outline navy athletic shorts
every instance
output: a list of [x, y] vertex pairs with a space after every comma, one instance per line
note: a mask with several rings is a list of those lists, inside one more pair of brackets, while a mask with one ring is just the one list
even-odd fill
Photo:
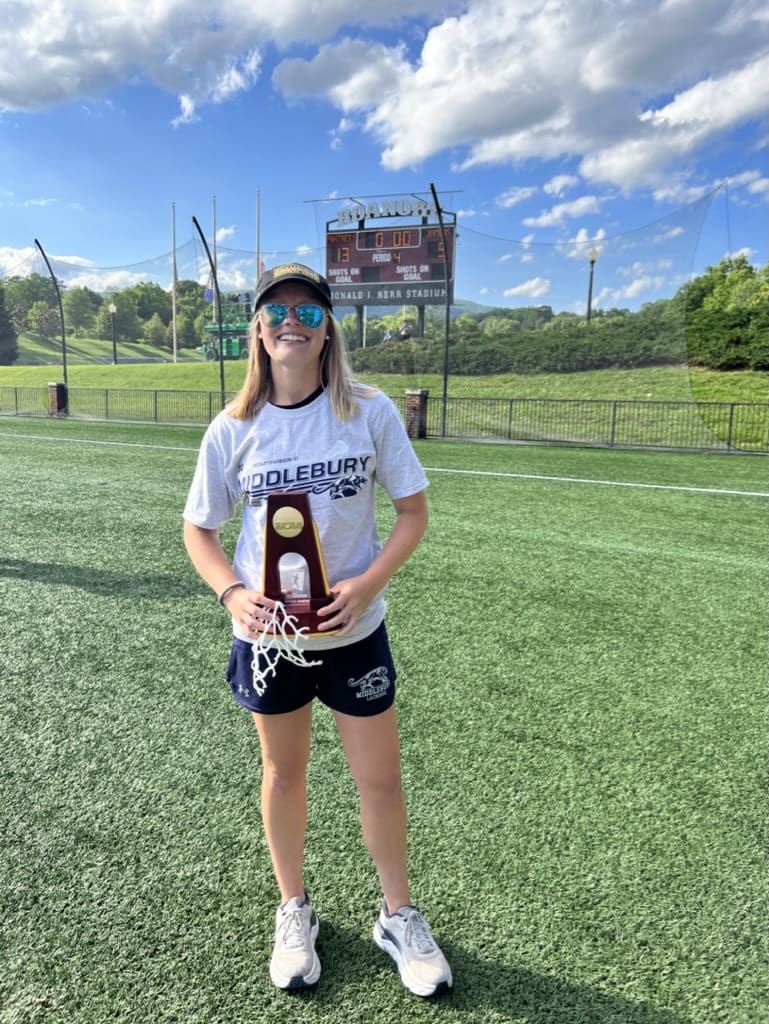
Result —
[[387, 710], [394, 702], [396, 675], [385, 626], [383, 622], [371, 635], [350, 645], [318, 651], [304, 651], [308, 661], [321, 661], [320, 665], [308, 667], [298, 666], [281, 657], [276, 666], [276, 674], [268, 677], [266, 690], [261, 697], [254, 691], [252, 675], [253, 648], [251, 643], [234, 638], [226, 674], [234, 698], [240, 706], [253, 712], [265, 714], [279, 714], [296, 710], [317, 698], [331, 709], [353, 716], [372, 716]]

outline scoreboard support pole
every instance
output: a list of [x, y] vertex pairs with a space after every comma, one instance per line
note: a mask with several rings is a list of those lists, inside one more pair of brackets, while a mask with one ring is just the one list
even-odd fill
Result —
[[420, 304], [417, 308], [417, 337], [422, 338], [424, 337], [425, 323], [425, 306]]
[[445, 327], [443, 361], [443, 391], [441, 436], [446, 437], [448, 376], [448, 364], [450, 323], [449, 268], [449, 256], [443, 214], [434, 184], [430, 183], [430, 187], [433, 197], [443, 242], [445, 274], [445, 278], [447, 287], [445, 309]]

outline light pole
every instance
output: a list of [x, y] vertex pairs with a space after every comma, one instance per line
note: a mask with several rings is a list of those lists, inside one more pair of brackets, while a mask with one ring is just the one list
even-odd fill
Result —
[[589, 325], [591, 318], [594, 269], [595, 263], [598, 257], [598, 251], [594, 248], [588, 252], [588, 257], [590, 265], [588, 295], [586, 321]]
[[117, 365], [116, 329], [115, 317], [117, 310], [117, 308], [114, 302], [109, 304], [108, 309], [111, 319], [112, 340], [113, 356], [113, 365]]

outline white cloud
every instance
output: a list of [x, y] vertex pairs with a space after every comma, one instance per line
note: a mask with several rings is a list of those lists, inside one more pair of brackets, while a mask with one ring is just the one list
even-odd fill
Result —
[[623, 276], [629, 276], [646, 275], [656, 270], [667, 270], [672, 268], [673, 264], [672, 260], [666, 258], [662, 258], [656, 261], [645, 263], [638, 261], [627, 267], [617, 267], [617, 273]]
[[634, 300], [649, 292], [659, 292], [667, 282], [664, 276], [658, 276], [642, 275], [621, 288], [602, 288], [596, 298], [596, 304], [600, 306], [617, 306], [624, 300]]
[[730, 188], [738, 188], [745, 185], [749, 187], [761, 178], [760, 172], [756, 170], [748, 170], [729, 177], [727, 183]]
[[330, 148], [334, 151], [338, 151], [342, 149], [344, 144], [343, 140], [343, 136], [357, 127], [356, 120], [346, 117], [342, 117], [336, 127], [329, 132], [330, 142]]
[[701, 80], [676, 95], [670, 103], [658, 109], [650, 109], [639, 115], [639, 125], [634, 138], [628, 137], [585, 157], [579, 167], [588, 180], [611, 182], [625, 188], [643, 181], [657, 181], [666, 166], [688, 156], [713, 138], [743, 123], [764, 118], [766, 109], [764, 91], [769, 75], [769, 56], [760, 56], [746, 66], [719, 76]]
[[235, 226], [228, 226], [226, 227], [221, 227], [216, 229], [216, 243], [222, 243], [235, 235], [236, 231]]
[[716, 183], [711, 183], [700, 185], [691, 185], [682, 180], [670, 178], [662, 185], [652, 190], [653, 197], [656, 201], [678, 206], [683, 205], [688, 205], [701, 199], [716, 187]]
[[[24, 276], [35, 269], [34, 263], [38, 255], [36, 248], [32, 246], [21, 248], [16, 248], [8, 246], [0, 246], [0, 278], [13, 275]], [[24, 273], [24, 266], [29, 263], [29, 269]]]
[[[583, 0], [547, 5], [538, 0], [369, 0], [283, 0], [278, 4], [255, 4], [250, 0], [209, 5], [193, 0], [69, 0], [52, 5], [46, 0], [22, 0], [7, 7], [0, 29], [0, 110], [37, 110], [70, 100], [101, 98], [118, 85], [149, 82], [176, 96], [181, 109], [172, 123], [181, 128], [201, 118], [208, 103], [226, 103], [251, 91], [268, 72], [265, 63], [278, 57], [270, 78], [276, 90], [291, 101], [306, 97], [325, 100], [379, 144], [383, 167], [394, 171], [418, 166], [437, 153], [449, 151], [458, 170], [486, 164], [571, 159], [585, 179], [628, 190], [642, 185], [658, 189], [661, 200], [671, 172], [680, 172], [679, 188], [698, 187], [691, 177], [698, 150], [723, 142], [741, 125], [762, 123], [766, 117], [765, 84], [769, 77], [766, 0], [622, 0], [620, 18], [615, 5]], [[546, 183], [545, 193], [559, 200], [579, 183], [573, 174], [557, 174]], [[768, 188], [756, 179], [741, 186], [761, 197]], [[344, 121], [330, 137], [331, 148], [341, 147]], [[375, 30], [382, 25], [398, 43], [381, 42]]]
[[[34, 272], [46, 275], [47, 271], [36, 245], [19, 248], [7, 246], [0, 246], [0, 277], [11, 276], [25, 277]], [[48, 253], [47, 254], [54, 265], [54, 270], [57, 276], [64, 276], [64, 264], [68, 270], [70, 266], [80, 267], [89, 272], [93, 267], [93, 261], [77, 256]], [[67, 276], [67, 285], [71, 281]]]
[[533, 262], [534, 256], [528, 251], [535, 234], [531, 234], [520, 240], [520, 253], [508, 252], [504, 253], [496, 260], [497, 264], [501, 264], [509, 262], [517, 258], [520, 262], [525, 263]]
[[685, 230], [682, 226], [678, 225], [668, 229], [663, 230], [652, 238], [652, 243], [658, 243], [672, 240], [685, 234]]
[[568, 258], [576, 260], [583, 260], [588, 258], [588, 253], [592, 250], [596, 250], [599, 260], [605, 248], [604, 241], [606, 237], [606, 229], [598, 229], [593, 235], [584, 228], [580, 228], [576, 235], [566, 243], [560, 243], [556, 245], [556, 251]]
[[726, 258], [731, 255], [732, 259], [743, 256], [748, 260], [752, 262], [754, 261], [757, 254], [755, 250], [749, 247], [744, 247], [730, 254], [728, 252], [724, 254]]
[[104, 293], [113, 290], [119, 291], [137, 284], [151, 280], [150, 274], [131, 272], [127, 270], [120, 271], [114, 270], [101, 270], [89, 273], [84, 273], [68, 278], [67, 283], [68, 287], [88, 288], [93, 291]]
[[529, 263], [534, 262], [534, 254], [529, 251], [532, 243], [536, 235], [532, 233], [521, 239], [521, 245], [523, 252], [520, 258], [521, 263]]
[[536, 277], [518, 285], [503, 291], [505, 297], [522, 296], [533, 298], [538, 298], [548, 294], [552, 283], [548, 280], [540, 277]]
[[678, 94], [672, 102], [657, 110], [648, 110], [640, 116], [640, 121], [682, 130], [688, 134], [707, 133], [748, 117], [763, 116], [765, 109], [765, 98], [762, 91], [769, 76], [769, 55], [720, 78], [708, 78], [698, 82], [688, 89]]
[[527, 226], [536, 227], [546, 227], [562, 225], [567, 218], [574, 218], [592, 214], [597, 214], [599, 210], [598, 199], [594, 196], [585, 196], [571, 202], [557, 204], [548, 211], [544, 211], [537, 217], [525, 217], [522, 222]]
[[199, 119], [196, 113], [196, 105], [194, 100], [188, 94], [182, 94], [179, 98], [181, 111], [179, 116], [171, 121], [174, 127], [185, 124], [193, 123]]
[[579, 179], [572, 175], [559, 175], [554, 177], [543, 185], [543, 191], [548, 194], [558, 198], [571, 188], [575, 187], [579, 183]]
[[216, 103], [222, 103], [234, 97], [237, 93], [247, 91], [256, 81], [259, 76], [262, 59], [259, 51], [253, 50], [245, 55], [243, 59], [230, 60], [222, 71], [213, 79], [210, 91], [210, 99]]
[[[126, 267], [103, 268], [95, 266], [92, 260], [79, 256], [49, 253], [47, 252], [57, 278], [65, 282], [67, 287], [86, 287], [101, 293], [123, 289], [145, 281], [156, 280], [165, 288], [170, 287], [171, 269], [170, 259], [164, 266]], [[224, 292], [244, 292], [254, 288], [254, 259], [252, 254], [244, 255], [241, 251], [223, 248], [217, 252], [217, 271], [220, 288]], [[48, 274], [36, 247], [14, 248], [0, 245], [0, 278], [15, 276], [25, 277], [34, 272]], [[196, 279], [204, 286], [208, 281], [209, 269], [198, 264], [194, 268], [190, 267], [181, 275]], [[311, 246], [301, 245], [295, 251], [302, 257], [314, 251]], [[279, 254], [263, 252], [262, 257], [272, 262]], [[222, 228], [221, 235], [227, 235], [231, 229]], [[217, 241], [224, 240], [217, 230]]]
[[539, 189], [535, 186], [522, 186], [520, 187], [513, 187], [507, 190], [497, 197], [496, 201], [498, 205], [504, 208], [510, 208], [534, 196]]
[[340, 109], [345, 112], [372, 107], [384, 95], [397, 89], [402, 76], [410, 76], [411, 72], [405, 57], [405, 46], [401, 45], [391, 48], [379, 43], [372, 44], [361, 40], [347, 39], [333, 46], [322, 46], [311, 61], [300, 58], [286, 59], [280, 63], [273, 74], [273, 84], [288, 97], [324, 94]]
[[5, 11], [0, 31], [0, 109], [34, 110], [72, 99], [100, 97], [120, 83], [148, 81], [186, 100], [176, 125], [193, 121], [192, 110], [207, 102], [224, 102], [251, 88], [260, 75], [264, 51], [273, 44], [283, 49], [296, 45], [319, 44], [337, 34], [344, 25], [365, 29], [392, 24], [399, 18], [443, 17], [460, 4], [455, 0], [370, 0], [364, 6], [348, 0], [284, 0], [279, 4], [258, 4], [237, 0], [224, 5], [199, 4], [198, 0], [113, 0], [108, 5], [99, 0], [72, 0], [52, 6], [45, 0], [23, 0]]

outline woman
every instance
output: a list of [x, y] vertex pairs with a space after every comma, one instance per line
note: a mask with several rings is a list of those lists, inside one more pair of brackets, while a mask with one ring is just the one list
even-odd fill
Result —
[[[310, 753], [312, 701], [316, 697], [332, 711], [359, 797], [363, 835], [383, 888], [382, 908], [374, 928], [374, 941], [394, 958], [406, 988], [427, 997], [452, 987], [452, 973], [419, 910], [411, 902], [406, 867], [406, 810], [402, 789], [395, 703], [395, 673], [384, 623], [384, 592], [391, 577], [415, 550], [427, 526], [426, 480], [393, 403], [377, 390], [353, 384], [327, 281], [310, 268], [293, 262], [264, 272], [257, 285], [245, 384], [232, 403], [214, 419], [204, 438], [185, 511], [184, 539], [191, 561], [232, 617], [234, 637], [227, 676], [236, 702], [252, 712], [263, 752], [262, 817], [280, 895], [270, 973], [276, 987], [295, 988], [316, 983], [321, 969], [315, 947], [319, 921], [303, 883], [303, 853], [307, 815], [306, 770]], [[254, 652], [254, 639], [268, 637], [277, 603], [263, 594], [262, 562], [266, 499], [270, 491], [308, 491], [333, 598], [318, 614], [323, 620], [316, 633], [301, 639], [303, 664]], [[395, 509], [395, 522], [383, 545], [378, 538], [375, 520], [375, 483], [386, 489]], [[218, 531], [244, 499], [241, 530], [232, 565], [221, 544]]]

